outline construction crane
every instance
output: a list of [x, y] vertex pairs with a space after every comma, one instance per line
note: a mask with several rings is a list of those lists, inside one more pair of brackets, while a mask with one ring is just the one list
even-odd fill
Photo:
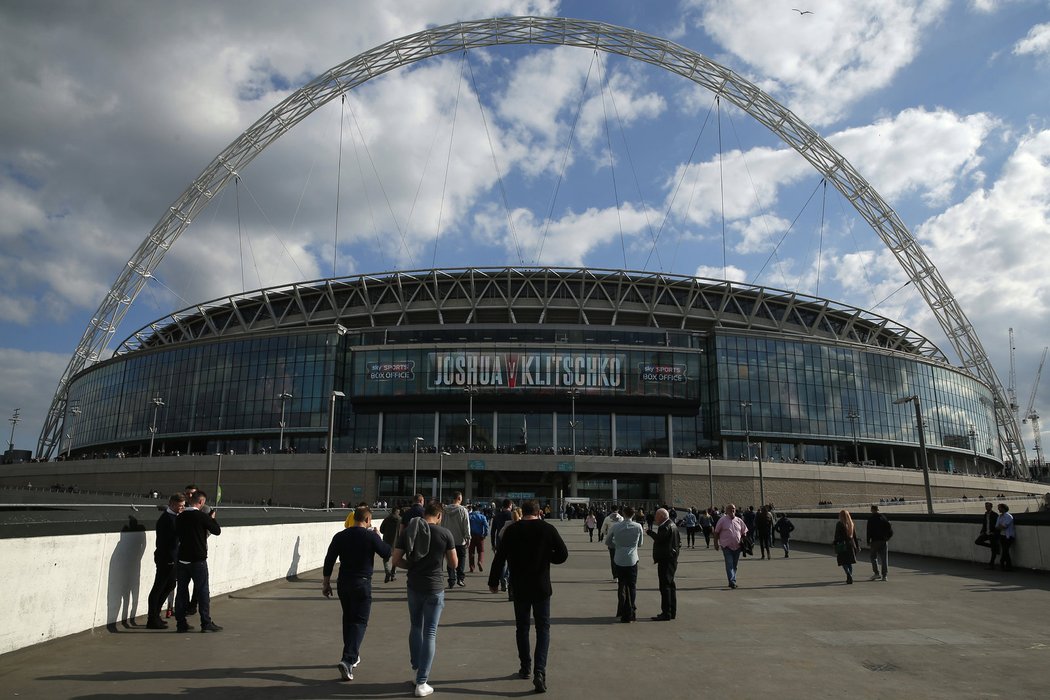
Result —
[[[1007, 391], [1010, 411], [1015, 415], [1015, 420], [1019, 418], [1018, 413], [1019, 407], [1016, 390], [1015, 343], [1014, 329], [1010, 326], [1009, 331], [1009, 381]], [[1021, 448], [1022, 453], [1024, 448]]]
[[1040, 418], [1035, 408], [1035, 402], [1041, 375], [1049, 347], [1044, 348], [1035, 378], [1029, 402], [1022, 422], [1031, 422], [1034, 435], [1034, 445], [1036, 456], [1036, 463], [1039, 467], [1043, 467], [1043, 460], [1041, 447]]

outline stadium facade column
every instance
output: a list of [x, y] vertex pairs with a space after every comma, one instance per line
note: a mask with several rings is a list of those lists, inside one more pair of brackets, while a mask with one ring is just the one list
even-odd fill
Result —
[[473, 480], [471, 471], [468, 467], [464, 472], [464, 500], [468, 503], [473, 503]]
[[575, 471], [569, 473], [569, 493], [570, 497], [577, 497], [578, 495], [577, 475]]

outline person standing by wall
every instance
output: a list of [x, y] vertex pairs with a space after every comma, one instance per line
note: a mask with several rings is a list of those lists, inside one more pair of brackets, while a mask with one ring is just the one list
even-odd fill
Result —
[[1000, 566], [1003, 571], [1012, 571], [1012, 565], [1011, 550], [1015, 540], [1016, 536], [1014, 517], [1009, 511], [1008, 505], [1004, 503], [1000, 503], [997, 508], [1000, 514], [997, 520], [995, 527], [999, 534], [1001, 553]]
[[661, 599], [661, 613], [651, 618], [655, 621], [669, 621], [675, 619], [677, 606], [675, 577], [681, 546], [681, 538], [679, 530], [666, 509], [660, 508], [655, 512], [654, 519], [655, 530], [649, 530], [646, 534], [653, 538], [652, 557], [657, 566], [658, 582]]
[[718, 518], [713, 531], [716, 551], [721, 549], [724, 559], [729, 589], [737, 589], [737, 570], [742, 550], [743, 540], [749, 530], [741, 517], [736, 516], [736, 507], [733, 503], [726, 506], [724, 516]]
[[638, 558], [638, 549], [643, 541], [643, 530], [641, 524], [634, 520], [635, 510], [629, 506], [622, 510], [623, 519], [610, 529], [607, 539], [608, 544], [613, 548], [613, 557], [617, 581], [617, 617], [624, 623], [634, 622], [636, 618], [636, 609]]
[[849, 512], [844, 509], [839, 512], [833, 543], [838, 565], [842, 567], [847, 577], [846, 584], [853, 584], [853, 564], [857, 562], [856, 555], [859, 550], [859, 541], [856, 535], [854, 523]]
[[353, 680], [353, 670], [360, 662], [360, 650], [369, 621], [372, 599], [371, 581], [374, 570], [374, 556], [378, 554], [385, 561], [391, 557], [391, 549], [371, 525], [371, 509], [366, 505], [361, 505], [354, 510], [354, 525], [339, 532], [332, 539], [323, 564], [322, 594], [329, 599], [333, 595], [330, 580], [337, 558], [340, 563], [337, 591], [342, 610], [342, 626], [343, 646], [342, 655], [337, 667], [343, 680]]
[[176, 519], [185, 507], [185, 496], [180, 493], [170, 496], [165, 510], [158, 519], [156, 525], [156, 547], [154, 555], [156, 570], [155, 579], [148, 596], [147, 629], [164, 629], [169, 626], [160, 616], [164, 600], [176, 588], [176, 566], [178, 551], [178, 541], [176, 533]]
[[440, 526], [444, 511], [442, 505], [435, 501], [426, 506], [423, 517], [415, 518], [403, 527], [392, 555], [392, 566], [407, 568], [407, 592], [410, 621], [409, 644], [411, 667], [416, 672], [414, 696], [423, 698], [435, 692], [428, 682], [435, 653], [437, 630], [444, 605], [444, 580], [447, 566], [455, 568], [458, 562], [453, 538], [447, 529]]
[[888, 542], [893, 536], [892, 527], [886, 516], [879, 512], [879, 506], [872, 504], [871, 509], [871, 515], [867, 521], [866, 532], [866, 540], [870, 550], [870, 560], [873, 570], [872, 581], [878, 580], [887, 581], [888, 561]]
[[[516, 627], [516, 641], [520, 665], [518, 674], [521, 679], [528, 679], [531, 671], [536, 692], [546, 692], [546, 667], [550, 638], [550, 601], [552, 594], [549, 566], [564, 563], [568, 557], [567, 547], [556, 528], [540, 518], [538, 504], [533, 499], [522, 503], [522, 519], [512, 527], [504, 528], [500, 546], [493, 560], [488, 581], [490, 592], [495, 593], [499, 591], [500, 576], [504, 563], [509, 563]], [[530, 631], [530, 616], [535, 620], [536, 639], [535, 654], [530, 654], [529, 641]]]
[[189, 601], [189, 585], [192, 580], [201, 622], [201, 632], [217, 632], [224, 629], [213, 621], [210, 612], [210, 600], [207, 539], [209, 534], [220, 535], [221, 529], [216, 519], [216, 511], [212, 509], [205, 513], [206, 494], [198, 489], [188, 501], [186, 508], [176, 517], [176, 534], [179, 540], [177, 571], [177, 591], [175, 604], [176, 632], [188, 632], [191, 627], [187, 621]]
[[990, 547], [990, 560], [985, 568], [990, 570], [995, 568], [996, 561], [1000, 552], [1000, 536], [996, 526], [999, 515], [994, 508], [993, 503], [989, 502], [984, 502], [985, 511], [983, 514], [981, 531], [978, 537], [975, 541], [976, 545]]

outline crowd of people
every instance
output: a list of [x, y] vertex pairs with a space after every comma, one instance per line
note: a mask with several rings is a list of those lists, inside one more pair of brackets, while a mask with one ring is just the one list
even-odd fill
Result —
[[[552, 593], [550, 566], [564, 563], [570, 554], [558, 529], [550, 523], [551, 509], [533, 501], [464, 505], [462, 493], [455, 492], [447, 505], [417, 494], [409, 504], [396, 504], [378, 528], [372, 526], [372, 507], [386, 507], [386, 501], [362, 502], [348, 514], [343, 529], [333, 536], [323, 563], [321, 593], [327, 597], [337, 594], [342, 610], [342, 653], [336, 666], [342, 680], [354, 680], [371, 612], [373, 576], [376, 556], [382, 561], [387, 585], [404, 573], [407, 595], [409, 661], [414, 674], [414, 695], [422, 698], [435, 692], [429, 682], [446, 591], [467, 586], [467, 573], [485, 572], [487, 548], [490, 552], [486, 583], [491, 594], [505, 593], [513, 605], [520, 679], [531, 680], [535, 692], [546, 692]], [[790, 557], [793, 522], [771, 504], [741, 509], [731, 503], [721, 507], [677, 509], [667, 504], [646, 511], [629, 504], [571, 504], [561, 516], [581, 520], [590, 543], [596, 538], [608, 550], [611, 579], [616, 582], [616, 619], [622, 623], [636, 622], [640, 551], [648, 537], [660, 595], [660, 612], [650, 619], [667, 623], [677, 618], [676, 575], [681, 549], [697, 549], [699, 538], [722, 554], [728, 589], [737, 589], [739, 559], [753, 556], [756, 543], [762, 560], [769, 560], [778, 539], [785, 558]], [[192, 631], [191, 617], [200, 614], [200, 632], [218, 632], [223, 629], [211, 617], [207, 557], [209, 536], [222, 534], [214, 509], [207, 505], [207, 494], [192, 485], [172, 496], [156, 524], [155, 581], [148, 598], [148, 629], [167, 629], [163, 605], [175, 591], [174, 605], [168, 604], [167, 617], [175, 616], [177, 633]], [[987, 503], [977, 544], [991, 549], [990, 568], [1012, 569], [1010, 553], [1016, 534], [1008, 505]], [[888, 581], [888, 547], [894, 528], [874, 503], [864, 531], [874, 581]], [[852, 584], [861, 544], [859, 529], [848, 509], [839, 512], [831, 545], [848, 584]], [[335, 586], [331, 583], [337, 561], [340, 565]]]

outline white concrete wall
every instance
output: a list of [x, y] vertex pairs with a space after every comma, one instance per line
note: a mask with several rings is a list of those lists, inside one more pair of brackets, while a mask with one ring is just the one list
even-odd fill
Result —
[[[0, 540], [0, 558], [6, 571], [0, 591], [0, 654], [77, 632], [124, 622], [147, 614], [147, 598], [154, 579], [155, 531], [135, 531], [114, 533]], [[216, 596], [321, 567], [332, 536], [342, 528], [341, 523], [324, 522], [232, 527], [224, 527], [220, 536], [209, 536], [209, 570], [211, 595]]]
[[[894, 535], [889, 544], [891, 560], [894, 552], [967, 561], [985, 564], [991, 555], [988, 548], [975, 545], [974, 541], [980, 531], [979, 525], [964, 523], [895, 521], [890, 514]], [[1017, 525], [1017, 538], [1011, 552], [1015, 568], [1050, 570], [1050, 526], [1029, 526]], [[795, 525], [792, 540], [804, 542], [827, 544], [830, 554], [836, 519], [819, 519], [797, 516], [790, 518]], [[859, 541], [864, 544], [867, 512], [855, 515]], [[867, 562], [867, 555], [862, 553], [858, 560]]]

